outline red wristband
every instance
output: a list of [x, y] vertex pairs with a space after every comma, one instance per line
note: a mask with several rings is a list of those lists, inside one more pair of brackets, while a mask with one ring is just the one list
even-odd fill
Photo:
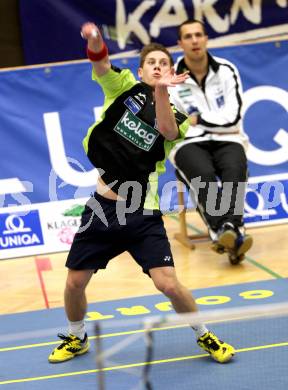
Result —
[[105, 58], [108, 54], [108, 49], [105, 43], [103, 43], [102, 49], [98, 52], [97, 53], [89, 49], [87, 45], [87, 57], [90, 59], [88, 60], [94, 61], [96, 62], [101, 60]]

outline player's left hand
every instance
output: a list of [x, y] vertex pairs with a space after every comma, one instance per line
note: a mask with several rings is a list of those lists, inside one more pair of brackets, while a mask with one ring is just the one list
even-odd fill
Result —
[[172, 68], [165, 73], [164, 73], [162, 77], [159, 79], [158, 84], [160, 86], [173, 87], [184, 82], [188, 77], [189, 79], [189, 74], [188, 76], [189, 71], [179, 74], [176, 74], [174, 68]]

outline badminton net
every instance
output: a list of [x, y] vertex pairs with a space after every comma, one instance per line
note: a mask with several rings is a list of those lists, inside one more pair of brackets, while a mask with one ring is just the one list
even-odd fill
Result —
[[[97, 324], [95, 328], [96, 352], [96, 377], [98, 390], [164, 390], [174, 389], [181, 390], [203, 390], [217, 388], [222, 390], [241, 389], [281, 390], [288, 388], [287, 364], [288, 360], [288, 303], [269, 304], [219, 310], [209, 310], [199, 313], [145, 317], [141, 320], [116, 320]], [[200, 323], [205, 323], [207, 327], [221, 339], [235, 347], [236, 353], [229, 364], [220, 364], [212, 360], [210, 356], [197, 345], [196, 337], [191, 327]]]

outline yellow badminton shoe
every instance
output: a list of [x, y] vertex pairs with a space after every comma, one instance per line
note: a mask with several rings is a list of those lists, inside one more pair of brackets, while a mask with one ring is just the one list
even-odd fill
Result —
[[220, 363], [225, 363], [231, 360], [234, 354], [235, 354], [235, 350], [234, 347], [218, 339], [217, 335], [216, 337], [212, 332], [207, 332], [201, 337], [197, 340], [198, 345], [203, 349], [210, 354], [213, 359]]
[[87, 352], [89, 348], [89, 343], [88, 338], [86, 333], [83, 340], [82, 340], [75, 336], [71, 334], [67, 336], [58, 333], [58, 337], [63, 341], [58, 347], [53, 350], [48, 359], [50, 363], [57, 363], [64, 362], [73, 358], [78, 355], [81, 355]]

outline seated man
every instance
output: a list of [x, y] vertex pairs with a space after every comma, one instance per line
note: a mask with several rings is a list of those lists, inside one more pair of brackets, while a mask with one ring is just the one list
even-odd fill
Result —
[[188, 20], [180, 25], [179, 30], [178, 43], [184, 52], [184, 57], [180, 58], [175, 66], [177, 75], [188, 70], [190, 77], [182, 84], [177, 86], [169, 91], [171, 100], [177, 109], [190, 115], [191, 125], [185, 136], [185, 140], [177, 144], [171, 153], [170, 158], [178, 174], [188, 187], [203, 220], [206, 224], [213, 243], [212, 248], [220, 253], [227, 251], [230, 255], [230, 262], [235, 264], [244, 259], [244, 254], [251, 248], [253, 240], [251, 236], [245, 234], [243, 222], [244, 201], [247, 178], [247, 160], [245, 151], [248, 141], [247, 135], [243, 132], [241, 124], [241, 109], [242, 105], [240, 76], [235, 66], [226, 60], [221, 58], [211, 56], [206, 49], [208, 38], [203, 23], [196, 20]]

